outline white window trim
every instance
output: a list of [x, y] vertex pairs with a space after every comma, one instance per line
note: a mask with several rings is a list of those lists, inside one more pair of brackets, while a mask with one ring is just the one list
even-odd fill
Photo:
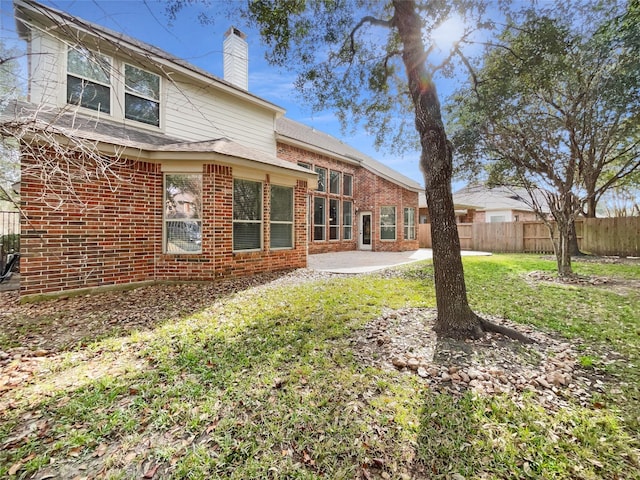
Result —
[[[122, 117], [128, 122], [132, 122], [137, 126], [144, 126], [156, 130], [160, 129], [163, 124], [163, 113], [165, 109], [162, 104], [163, 80], [162, 76], [148, 70], [126, 62], [122, 62], [122, 72], [123, 84], [122, 88], [123, 92], [122, 111]], [[158, 77], [158, 99], [151, 98], [137, 93], [128, 92], [126, 84], [126, 65]], [[126, 95], [127, 93], [134, 96], [157, 103], [158, 105], [158, 126], [126, 117]]]
[[[354, 202], [351, 200], [344, 200], [342, 203], [341, 219], [342, 229], [342, 234], [341, 241], [353, 241], [353, 219], [354, 215], [353, 210], [353, 206]], [[347, 225], [344, 222], [344, 204], [348, 202], [351, 206], [350, 212], [351, 218], [351, 223]], [[348, 228], [350, 232], [350, 238], [344, 238], [344, 235]]]
[[[273, 247], [272, 248], [270, 244], [270, 250], [291, 250], [295, 248], [295, 189], [292, 187], [287, 185], [271, 184], [271, 187], [276, 186], [290, 189], [291, 191], [292, 213], [292, 217], [291, 221], [275, 221], [271, 220], [271, 209], [273, 205], [270, 201], [270, 209], [269, 214], [270, 220], [270, 224], [281, 224], [291, 225], [291, 246], [287, 247]], [[270, 231], [270, 242], [272, 240]]]
[[[110, 61], [110, 84], [105, 84], [68, 71], [68, 50], [79, 50], [68, 44], [64, 56], [64, 60], [58, 71], [58, 78], [62, 87], [58, 89], [57, 96], [60, 108], [74, 108], [83, 113], [94, 116], [102, 116], [123, 122], [127, 125], [131, 125], [139, 129], [145, 129], [155, 132], [161, 132], [165, 130], [166, 101], [164, 89], [164, 79], [162, 75], [126, 62], [115, 57], [98, 52], [90, 48], [85, 49], [93, 54], [100, 55]], [[159, 97], [157, 101], [159, 105], [159, 122], [158, 126], [126, 118], [125, 113], [125, 97], [126, 93], [125, 76], [125, 63], [129, 65], [155, 75], [159, 76]], [[67, 103], [67, 75], [69, 75], [95, 83], [110, 88], [110, 113], [103, 112], [79, 105]], [[141, 98], [147, 97], [137, 95]]]
[[[380, 216], [379, 227], [380, 231], [379, 236], [380, 241], [385, 242], [393, 242], [397, 241], [397, 225], [398, 221], [397, 216], [397, 206], [385, 205], [380, 207]], [[394, 212], [394, 225], [386, 225], [383, 226], [382, 221], [382, 208], [393, 208]], [[393, 226], [394, 232], [394, 239], [383, 239], [382, 236], [383, 227], [387, 228], [391, 228], [389, 227]]]
[[[412, 222], [411, 221], [407, 224], [404, 225], [405, 229], [405, 240], [416, 240], [416, 209], [411, 207], [405, 207], [403, 211], [413, 211]], [[406, 235], [407, 229], [409, 230], [409, 235]], [[413, 232], [413, 235], [410, 233]]]
[[[341, 241], [341, 227], [342, 221], [341, 216], [342, 212], [341, 203], [337, 198], [329, 198], [328, 219], [328, 231], [329, 233], [326, 240], [330, 242], [337, 242]], [[337, 207], [336, 220], [337, 220], [335, 224], [331, 224], [330, 218], [331, 204], [332, 201], [336, 203]], [[332, 228], [336, 230], [336, 238], [332, 239], [331, 236], [331, 230]]]
[[[327, 193], [331, 194], [332, 195], [341, 195], [341, 194], [343, 187], [342, 183], [343, 179], [343, 174], [341, 171], [337, 170], [331, 170], [330, 168], [329, 173], [328, 184], [328, 188]], [[331, 178], [332, 174], [337, 174], [338, 177], [337, 188], [338, 191], [336, 192], [331, 191], [331, 187], [332, 183]]]
[[203, 176], [202, 172], [197, 172], [191, 171], [187, 172], [183, 171], [174, 171], [170, 172], [163, 172], [163, 206], [162, 237], [162, 253], [166, 255], [202, 255], [203, 253], [202, 242], [200, 245], [200, 249], [196, 251], [182, 252], [170, 252], [167, 248], [168, 244], [167, 239], [167, 223], [170, 221], [190, 221], [199, 223], [201, 234], [203, 227], [203, 218], [195, 219], [168, 219], [166, 215], [166, 209], [164, 206], [166, 199], [166, 193], [167, 183], [166, 185], [167, 176], [172, 175], [172, 176], [179, 175], [199, 175]]
[[[94, 50], [82, 47], [77, 48], [68, 44], [64, 57], [64, 69], [63, 74], [64, 80], [62, 83], [63, 87], [59, 91], [61, 102], [64, 107], [78, 108], [81, 112], [86, 112], [92, 115], [99, 115], [103, 116], [114, 117], [114, 108], [117, 103], [114, 100], [116, 96], [114, 83], [115, 59], [111, 56], [96, 52]], [[97, 110], [77, 104], [69, 103], [67, 95], [68, 83], [68, 76], [72, 76], [84, 80], [109, 88], [109, 97], [110, 107], [108, 113]], [[76, 73], [69, 72], [69, 67], [68, 58], [70, 50], [80, 51], [85, 50], [94, 55], [98, 55], [108, 60], [110, 65], [109, 74], [109, 83], [107, 84]]]
[[260, 184], [260, 197], [261, 205], [260, 220], [237, 220], [233, 218], [233, 208], [235, 204], [235, 188], [232, 189], [232, 225], [237, 223], [259, 223], [261, 226], [259, 230], [260, 234], [260, 244], [259, 248], [251, 249], [242, 249], [238, 250], [234, 249], [233, 226], [232, 227], [232, 253], [239, 253], [237, 254], [264, 251], [264, 182], [248, 178], [234, 177], [232, 181], [239, 180], [249, 181]]
[[[346, 173], [342, 173], [342, 195], [348, 197], [353, 197], [354, 181], [354, 176], [351, 174]], [[346, 177], [350, 177], [351, 178], [350, 187], [351, 192], [347, 194], [344, 190], [344, 182]]]
[[[313, 219], [312, 230], [312, 242], [327, 242], [327, 197], [323, 196], [314, 196], [312, 204], [313, 208], [312, 215]], [[323, 206], [323, 220], [324, 220], [322, 224], [317, 225], [315, 221], [315, 203], [316, 199], [322, 199], [324, 203]], [[315, 239], [315, 230], [316, 226], [322, 227], [323, 231], [323, 239]]]

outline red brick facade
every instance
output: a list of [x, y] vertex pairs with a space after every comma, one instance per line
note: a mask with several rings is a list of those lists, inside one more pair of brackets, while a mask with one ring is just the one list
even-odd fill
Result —
[[[131, 161], [117, 161], [109, 178], [97, 177], [76, 185], [73, 194], [77, 197], [42, 194], [48, 190], [42, 180], [30, 174], [34, 159], [26, 155], [22, 160], [21, 202], [26, 216], [22, 223], [21, 295], [45, 294], [87, 288], [153, 281], [209, 281], [224, 277], [245, 276], [263, 272], [305, 267], [308, 254], [358, 249], [359, 212], [370, 212], [372, 216], [372, 251], [400, 251], [418, 249], [417, 230], [415, 239], [405, 239], [404, 208], [415, 209], [417, 224], [418, 194], [389, 181], [360, 166], [283, 144], [278, 144], [278, 157], [293, 162], [302, 162], [331, 171], [352, 176], [352, 195], [321, 192], [308, 192], [307, 181], [298, 180], [294, 192], [294, 248], [270, 250], [270, 177], [265, 173], [263, 184], [263, 248], [259, 251], [233, 252], [233, 171], [231, 167], [217, 164], [203, 164], [202, 221], [202, 253], [167, 254], [163, 250], [163, 174], [160, 164]], [[344, 240], [343, 218], [341, 214], [335, 240], [308, 240], [314, 226], [309, 223], [308, 207], [313, 209], [313, 196], [324, 197], [328, 208], [330, 199], [352, 203], [351, 239]], [[394, 206], [396, 213], [396, 237], [390, 240], [380, 239], [380, 213], [383, 206]]]
[[[359, 212], [372, 212], [372, 251], [402, 251], [418, 249], [417, 231], [418, 215], [418, 193], [404, 188], [377, 175], [358, 164], [343, 162], [327, 156], [312, 152], [280, 142], [277, 146], [277, 154], [279, 158], [295, 163], [303, 163], [316, 167], [325, 168], [328, 173], [332, 170], [353, 176], [353, 195], [349, 196], [328, 193], [315, 191], [310, 193], [310, 208], [313, 209], [313, 196], [324, 197], [328, 200], [332, 198], [342, 201], [353, 201], [352, 240], [347, 240], [332, 240], [313, 240], [309, 242], [309, 254], [356, 250], [358, 246], [359, 224]], [[396, 206], [396, 240], [381, 240], [380, 235], [380, 211], [383, 206]], [[413, 208], [415, 213], [415, 238], [410, 240], [404, 238], [404, 208]], [[341, 231], [344, 226], [341, 221]]]
[[42, 180], [30, 175], [33, 157], [24, 156], [22, 160], [21, 196], [23, 210], [27, 218], [22, 220], [21, 259], [21, 295], [43, 294], [77, 289], [151, 281], [204, 280], [305, 267], [307, 251], [306, 213], [307, 209], [307, 183], [299, 179], [294, 190], [294, 249], [269, 250], [269, 176], [265, 176], [263, 192], [263, 249], [257, 252], [233, 253], [232, 248], [233, 171], [231, 167], [205, 163], [203, 170], [202, 254], [163, 254], [163, 175], [159, 164], [129, 161], [118, 163], [109, 179], [95, 178], [75, 186], [76, 199], [43, 194], [46, 190]]

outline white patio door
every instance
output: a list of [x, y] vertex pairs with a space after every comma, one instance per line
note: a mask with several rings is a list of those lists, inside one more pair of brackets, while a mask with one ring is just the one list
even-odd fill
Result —
[[372, 250], [372, 216], [371, 212], [361, 212], [359, 215], [359, 221], [358, 225], [359, 229], [359, 250]]

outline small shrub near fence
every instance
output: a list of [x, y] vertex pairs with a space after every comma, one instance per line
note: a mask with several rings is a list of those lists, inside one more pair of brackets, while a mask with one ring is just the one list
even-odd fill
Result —
[[[500, 223], [487, 223], [457, 224], [462, 249], [503, 253], [553, 253], [553, 247], [546, 225], [542, 222], [504, 222]], [[585, 252], [596, 255], [640, 256], [640, 217], [620, 217], [616, 218], [598, 218], [580, 219], [575, 225], [580, 249]], [[431, 248], [430, 224], [420, 224], [419, 229], [419, 240], [421, 248]]]

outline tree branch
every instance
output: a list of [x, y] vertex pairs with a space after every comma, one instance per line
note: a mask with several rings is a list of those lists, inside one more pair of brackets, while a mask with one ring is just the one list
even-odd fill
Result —
[[391, 28], [392, 24], [392, 21], [379, 19], [372, 16], [364, 16], [352, 30], [349, 35], [350, 39], [350, 52], [352, 56], [356, 54], [355, 43], [355, 35], [360, 28], [366, 24], [377, 26], [383, 26], [381, 27]]

